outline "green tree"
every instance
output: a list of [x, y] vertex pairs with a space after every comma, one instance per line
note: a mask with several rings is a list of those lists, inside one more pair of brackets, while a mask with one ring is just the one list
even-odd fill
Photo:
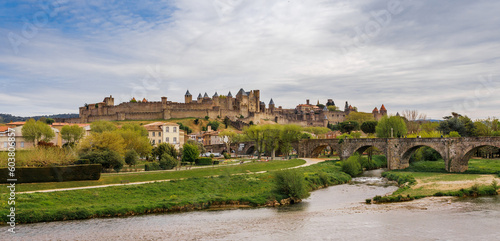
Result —
[[210, 127], [211, 125], [211, 129], [214, 131], [218, 131], [217, 130], [220, 124], [218, 121], [209, 121], [208, 125], [207, 123], [207, 129], [209, 125]]
[[166, 143], [164, 142], [157, 145], [157, 146], [153, 148], [152, 153], [152, 154], [156, 161], [156, 159], [160, 160], [164, 154], [167, 154], [175, 158], [179, 156], [179, 153], [175, 146], [169, 143]]
[[73, 145], [79, 141], [81, 139], [82, 139], [85, 133], [85, 130], [77, 125], [67, 125], [63, 126], [60, 133], [63, 140], [65, 140], [70, 144], [68, 145]]
[[316, 135], [325, 134], [331, 131], [329, 128], [325, 127], [304, 127], [303, 130], [304, 131], [315, 134]]
[[455, 131], [459, 133], [461, 137], [468, 137], [476, 135], [476, 131], [475, 127], [474, 122], [470, 121], [472, 120], [466, 116], [463, 116], [457, 113], [452, 113], [452, 116], [450, 116], [444, 117], [445, 120], [439, 123], [439, 127], [436, 129], [441, 132], [445, 135], [448, 135], [451, 131]]
[[292, 143], [298, 142], [299, 141], [302, 134], [301, 129], [301, 127], [297, 125], [290, 124], [288, 125], [284, 125], [282, 130], [281, 133], [280, 140], [280, 144], [279, 144], [281, 152], [285, 154], [287, 158], [290, 152], [291, 152], [293, 148]]
[[168, 170], [172, 169], [178, 165], [178, 160], [167, 153], [164, 153], [161, 157], [159, 161], [159, 166], [164, 170]]
[[382, 138], [401, 137], [407, 134], [407, 131], [405, 122], [402, 117], [394, 116], [389, 116], [391, 117], [384, 116], [379, 122], [376, 127], [376, 133], [377, 137]]
[[203, 144], [197, 141], [189, 139], [185, 142], [188, 143], [197, 147], [200, 154], [201, 153], [205, 153], [207, 152], [206, 149]]
[[224, 123], [226, 130], [228, 127], [231, 123], [231, 121], [227, 115], [224, 119], [223, 123]]
[[262, 127], [260, 126], [255, 125], [251, 125], [251, 126], [246, 128], [244, 131], [245, 138], [250, 141], [253, 141], [257, 150], [259, 160], [261, 157], [262, 152], [264, 137], [264, 131]]
[[55, 122], [55, 120], [51, 118], [46, 118], [45, 121], [46, 124], [51, 125]]
[[275, 184], [276, 191], [280, 194], [289, 197], [294, 198], [301, 199], [305, 198], [309, 196], [306, 185], [305, 179], [303, 174], [295, 169], [289, 169], [287, 170], [283, 170], [274, 172]]
[[138, 154], [135, 150], [131, 149], [133, 150], [128, 150], [125, 155], [125, 163], [130, 166], [134, 165], [134, 167], [139, 160], [139, 156]]
[[451, 131], [448, 135], [448, 137], [461, 137], [461, 135], [456, 131]]
[[359, 129], [359, 123], [355, 121], [345, 121], [338, 124], [339, 128], [342, 133], [351, 133], [351, 132]]
[[360, 175], [363, 171], [361, 165], [362, 160], [361, 159], [362, 157], [357, 153], [355, 153], [355, 154], [348, 158], [348, 159], [341, 162], [341, 170], [346, 173], [353, 177]]
[[83, 153], [91, 151], [99, 150], [103, 151], [106, 150], [113, 151], [119, 154], [119, 155], [123, 155], [125, 151], [126, 144], [123, 138], [119, 133], [115, 132], [104, 132], [100, 133], [94, 133], [82, 139], [79, 143], [78, 147], [80, 152]]
[[434, 122], [429, 121], [422, 123], [420, 127], [421, 130], [429, 133], [435, 131], [437, 131], [438, 126], [439, 128], [439, 124], [438, 122]]
[[143, 131], [141, 129], [131, 128], [122, 128], [114, 131], [112, 132], [117, 133], [123, 138], [123, 140], [125, 145], [125, 149], [128, 150], [134, 149], [139, 155], [144, 157], [149, 155], [151, 152], [153, 147], [151, 145], [148, 137], [143, 135]]
[[183, 146], [182, 157], [182, 162], [188, 162], [193, 163], [199, 157], [200, 153], [197, 146], [187, 143], [186, 142]]
[[282, 127], [279, 125], [273, 125], [270, 124], [262, 126], [263, 132], [263, 141], [264, 149], [269, 152], [271, 153], [271, 158], [273, 161], [275, 157], [275, 153], [276, 149], [278, 149], [279, 145]]
[[23, 126], [21, 130], [22, 130], [22, 134], [25, 140], [29, 141], [30, 142], [34, 142], [35, 147], [40, 141], [49, 142], [53, 137], [54, 139], [55, 134], [51, 127], [44, 122], [39, 120], [40, 121], [36, 121], [33, 119], [29, 119]]
[[113, 131], [117, 129], [117, 127], [112, 123], [108, 121], [99, 120], [99, 121], [92, 122], [90, 126], [91, 127], [91, 131], [96, 133], [100, 133], [108, 131]]
[[122, 130], [131, 130], [139, 133], [141, 136], [148, 137], [148, 131], [145, 127], [138, 124], [126, 124], [121, 127]]
[[377, 121], [367, 121], [363, 123], [360, 128], [364, 133], [369, 134], [374, 134], [376, 131], [376, 127], [378, 123]]
[[329, 106], [327, 106], [327, 109], [330, 111], [338, 111], [338, 107], [337, 107], [333, 105]]

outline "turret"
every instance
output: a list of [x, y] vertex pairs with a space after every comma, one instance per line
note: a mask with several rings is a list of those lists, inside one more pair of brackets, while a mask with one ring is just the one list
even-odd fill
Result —
[[269, 110], [272, 112], [274, 112], [275, 106], [275, 104], [272, 98], [271, 99], [269, 103]]
[[380, 109], [380, 114], [383, 115], [387, 115], [387, 111], [384, 105], [382, 104], [381, 108]]
[[192, 102], [192, 96], [189, 91], [188, 89], [185, 95], [185, 103], [187, 104]]
[[197, 98], [198, 103], [202, 103], [201, 102], [203, 98], [201, 94], [200, 92]]
[[219, 96], [217, 92], [216, 91], [212, 98], [215, 106], [219, 106], [220, 105], [219, 102], [220, 104], [219, 100]]

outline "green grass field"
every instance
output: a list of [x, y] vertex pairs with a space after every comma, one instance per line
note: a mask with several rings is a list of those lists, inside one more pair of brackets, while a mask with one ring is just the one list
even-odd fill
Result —
[[[226, 174], [232, 174], [254, 172], [277, 170], [302, 165], [306, 161], [298, 159], [294, 159], [286, 161], [281, 161], [259, 162], [241, 164], [237, 165], [219, 166], [187, 170], [171, 171], [156, 171], [148, 172], [126, 173], [102, 173], [100, 180], [94, 181], [80, 181], [64, 182], [42, 183], [33, 183], [19, 184], [15, 187], [17, 192], [66, 188], [92, 186], [111, 184], [119, 184], [125, 181], [128, 182], [137, 182], [184, 178], [193, 177], [202, 177]], [[5, 193], [9, 190], [3, 187], [7, 185], [0, 185], [0, 193]]]
[[[161, 212], [192, 210], [205, 208], [217, 202], [224, 202], [256, 206], [262, 205], [271, 200], [279, 200], [284, 197], [274, 191], [275, 185], [273, 173], [268, 173], [249, 175], [228, 175], [227, 170], [219, 170], [217, 174], [224, 174], [218, 177], [206, 178], [191, 178], [184, 180], [139, 185], [123, 186], [46, 193], [18, 194], [16, 206], [16, 220], [21, 223], [30, 223], [46, 221], [55, 221], [132, 215]], [[347, 182], [351, 179], [347, 174], [340, 172], [338, 165], [331, 161], [295, 169], [306, 177], [307, 186], [309, 191], [321, 186], [338, 184]], [[251, 168], [262, 170], [277, 169], [279, 162], [248, 164], [243, 170]], [[5, 222], [8, 208], [6, 200], [8, 194], [0, 194], [0, 222]], [[286, 162], [299, 164], [298, 160]]]

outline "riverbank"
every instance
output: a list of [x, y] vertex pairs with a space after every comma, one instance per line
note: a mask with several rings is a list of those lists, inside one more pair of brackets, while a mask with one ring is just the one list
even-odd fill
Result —
[[413, 163], [407, 169], [401, 170], [386, 171], [383, 175], [394, 181], [399, 181], [400, 189], [386, 197], [376, 197], [372, 200], [379, 202], [390, 202], [409, 201], [425, 197], [438, 196], [457, 196], [461, 197], [472, 196], [498, 195], [500, 179], [498, 173], [500, 173], [500, 160], [484, 160], [472, 159], [469, 163], [469, 170], [464, 173], [447, 173], [444, 168], [444, 163], [436, 162], [424, 161]]
[[[31, 223], [108, 217], [131, 216], [152, 213], [163, 213], [206, 209], [212, 206], [216, 207], [232, 205], [239, 206], [273, 206], [279, 203], [286, 204], [288, 197], [275, 191], [275, 182], [273, 174], [268, 172], [259, 174], [235, 175], [223, 172], [220, 176], [207, 178], [201, 177], [188, 178], [184, 180], [172, 180], [168, 182], [151, 183], [140, 185], [119, 186], [102, 188], [44, 193], [29, 193], [16, 195], [16, 220], [20, 223]], [[350, 176], [340, 171], [340, 166], [333, 161], [328, 161], [295, 169], [305, 176], [308, 192], [321, 187], [345, 183], [350, 180]], [[7, 194], [0, 194], [0, 221], [5, 225], [7, 212]]]

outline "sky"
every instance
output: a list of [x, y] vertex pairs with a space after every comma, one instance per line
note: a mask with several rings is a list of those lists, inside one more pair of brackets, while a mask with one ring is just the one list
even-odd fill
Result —
[[111, 95], [115, 98], [115, 104], [128, 101], [132, 98], [159, 101], [163, 95], [172, 101], [183, 102], [186, 89], [195, 97], [200, 93], [236, 94], [240, 88], [248, 90], [260, 89], [262, 101], [267, 105], [272, 97], [277, 106], [292, 108], [308, 99], [325, 104], [329, 98], [342, 108], [347, 100], [360, 111], [369, 112], [384, 104], [390, 114], [407, 110], [418, 110], [429, 118], [440, 119], [453, 111], [476, 119], [500, 116], [499, 80], [500, 52], [500, 1], [433, 0], [327, 0], [276, 1], [264, 0], [156, 0], [149, 1], [45, 0], [8, 0], [0, 2], [0, 112], [21, 116], [69, 113], [78, 113], [78, 108], [86, 103], [96, 103]]

